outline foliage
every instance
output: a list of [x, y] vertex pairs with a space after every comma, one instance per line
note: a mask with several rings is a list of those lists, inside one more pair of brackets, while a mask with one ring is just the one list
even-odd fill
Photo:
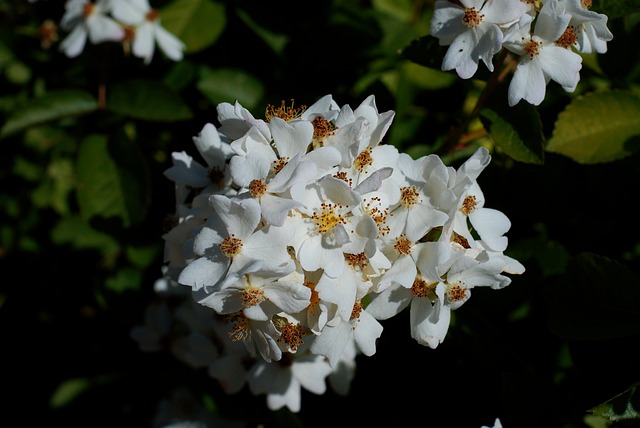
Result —
[[[499, 79], [481, 64], [478, 74], [467, 81], [439, 68], [445, 51], [428, 32], [434, 2], [401, 0], [333, 0], [302, 7], [299, 3], [208, 0], [156, 1], [164, 25], [187, 44], [183, 61], [171, 61], [158, 51], [148, 66], [112, 42], [88, 46], [78, 58], [67, 58], [53, 46], [41, 46], [38, 29], [47, 18], [59, 22], [64, 8], [56, 1], [0, 0], [0, 141], [5, 152], [0, 161], [0, 266], [5, 278], [0, 288], [0, 328], [5, 341], [3, 360], [13, 379], [3, 382], [7, 403], [5, 417], [47, 424], [153, 426], [162, 403], [190, 396], [215, 418], [235, 426], [321, 426], [422, 418], [433, 426], [481, 427], [499, 416], [504, 427], [640, 426], [636, 394], [640, 372], [637, 345], [640, 334], [640, 240], [632, 222], [640, 132], [640, 0], [594, 1], [592, 9], [609, 15], [608, 25], [614, 36], [606, 53], [584, 55], [580, 83], [572, 94], [551, 83], [542, 104], [507, 106], [507, 75]], [[397, 112], [385, 141], [416, 157], [436, 153], [449, 165], [458, 165], [480, 146], [489, 148], [493, 161], [479, 180], [488, 202], [511, 219], [508, 254], [522, 262], [528, 270], [500, 293], [478, 293], [455, 317], [448, 337], [437, 349], [423, 348], [410, 339], [406, 315], [383, 326], [394, 333], [380, 342], [376, 355], [361, 358], [349, 396], [304, 394], [301, 413], [268, 412], [263, 398], [244, 391], [228, 397], [205, 371], [190, 369], [165, 352], [143, 353], [129, 335], [132, 328], [144, 322], [144, 311], [154, 297], [153, 284], [162, 274], [164, 222], [175, 209], [174, 188], [162, 173], [171, 165], [171, 152], [192, 150], [192, 139], [206, 122], [216, 122], [216, 103], [237, 101], [257, 115], [284, 100], [309, 105], [325, 94], [354, 107], [372, 93], [380, 110]]]

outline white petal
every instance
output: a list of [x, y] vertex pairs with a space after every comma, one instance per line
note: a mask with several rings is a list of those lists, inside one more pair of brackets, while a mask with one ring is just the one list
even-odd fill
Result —
[[184, 43], [173, 34], [157, 23], [155, 25], [155, 37], [159, 47], [167, 57], [174, 61], [180, 61], [183, 57], [183, 51], [185, 47]]

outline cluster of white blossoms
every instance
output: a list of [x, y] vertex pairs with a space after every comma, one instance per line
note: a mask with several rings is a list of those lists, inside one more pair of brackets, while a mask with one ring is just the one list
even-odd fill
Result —
[[[323, 395], [327, 380], [337, 393], [346, 393], [354, 373], [356, 355], [373, 356], [383, 331], [383, 321], [409, 309], [411, 337], [424, 346], [435, 348], [446, 338], [452, 312], [466, 303], [475, 287], [501, 289], [512, 282], [506, 274], [522, 274], [524, 265], [504, 254], [511, 222], [502, 212], [487, 207], [477, 179], [491, 160], [487, 148], [481, 147], [457, 169], [446, 166], [436, 154], [415, 159], [382, 141], [394, 118], [395, 111], [379, 113], [373, 96], [369, 96], [356, 108], [338, 105], [329, 94], [308, 107], [268, 106], [264, 120], [256, 118], [238, 102], [217, 105], [219, 127], [208, 122], [193, 140], [201, 158], [197, 160], [184, 151], [172, 153], [172, 165], [164, 174], [175, 183], [176, 217], [164, 236], [166, 262], [162, 293], [188, 290], [189, 299], [174, 307], [176, 314], [191, 331], [172, 351], [195, 366], [205, 366], [228, 393], [238, 392], [246, 383], [254, 394], [266, 394], [268, 407], [274, 410], [286, 406], [296, 413], [300, 408], [301, 388]], [[147, 324], [136, 329], [133, 336], [147, 349], [156, 349], [171, 331], [170, 307], [158, 303], [149, 313]]]
[[573, 92], [579, 82], [582, 59], [581, 54], [606, 53], [607, 43], [614, 37], [607, 27], [608, 16], [589, 10], [592, 0], [437, 0], [431, 22], [431, 34], [437, 37], [441, 46], [449, 46], [442, 63], [442, 71], [455, 70], [462, 79], [471, 78], [476, 72], [480, 61], [484, 62], [489, 71], [494, 71], [493, 56], [504, 48], [516, 56], [518, 61], [508, 92], [508, 105], [513, 106], [523, 99], [533, 105], [539, 105], [545, 97], [546, 86], [552, 79], [568, 92]]
[[[93, 44], [99, 44], [105, 42], [117, 42], [121, 43], [126, 53], [131, 52], [135, 57], [142, 58], [146, 64], [151, 62], [157, 44], [167, 57], [172, 60], [177, 61], [182, 59], [185, 46], [182, 41], [163, 27], [157, 10], [152, 8], [147, 0], [67, 0], [65, 4], [65, 11], [58, 26], [67, 33], [58, 48], [69, 57], [76, 57], [82, 53], [88, 41]], [[42, 44], [47, 46], [57, 39], [57, 25], [48, 20], [41, 26]]]

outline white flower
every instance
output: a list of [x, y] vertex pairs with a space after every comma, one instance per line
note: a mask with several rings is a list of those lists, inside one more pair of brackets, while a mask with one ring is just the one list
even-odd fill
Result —
[[299, 412], [301, 408], [301, 398], [302, 388], [315, 394], [322, 395], [326, 390], [326, 378], [333, 370], [323, 357], [309, 353], [301, 354], [284, 354], [283, 359], [287, 358], [287, 364], [270, 364], [260, 361], [251, 368], [248, 377], [249, 389], [255, 394], [267, 394], [267, 406], [272, 410], [277, 410], [286, 406], [291, 412]]
[[69, 57], [76, 57], [82, 52], [86, 44], [87, 39], [93, 44], [109, 41], [121, 41], [124, 36], [124, 29], [114, 20], [108, 14], [108, 0], [97, 0], [95, 3], [89, 0], [68, 0], [65, 6], [65, 12], [60, 23], [61, 28], [70, 32], [60, 44], [60, 49]]
[[607, 53], [607, 42], [613, 40], [613, 35], [607, 27], [608, 16], [587, 9], [590, 5], [592, 1], [576, 0], [561, 0], [566, 9], [566, 12], [571, 15], [571, 19], [569, 23], [569, 27], [578, 34], [575, 46], [579, 52], [586, 53], [590, 53], [594, 52], [603, 53]]
[[501, 422], [499, 418], [496, 418], [496, 419], [493, 426], [491, 427], [487, 426], [483, 426], [480, 428], [503, 428]]
[[290, 229], [267, 226], [256, 229], [261, 219], [260, 205], [255, 199], [232, 199], [223, 195], [212, 195], [210, 200], [217, 213], [209, 218], [194, 240], [194, 251], [199, 257], [184, 268], [177, 281], [182, 284], [191, 286], [195, 292], [205, 287], [204, 293], [214, 286], [223, 287], [223, 281], [232, 282], [240, 276], [242, 271], [257, 263], [266, 271], [271, 270], [288, 273], [293, 270], [293, 265], [286, 248], [290, 235]]
[[145, 64], [149, 64], [153, 58], [156, 42], [160, 48], [171, 60], [180, 61], [183, 57], [183, 53], [185, 46], [183, 42], [174, 35], [165, 29], [161, 24], [160, 16], [158, 10], [152, 8], [147, 0], [113, 0], [112, 14], [118, 20], [128, 25], [133, 34], [132, 52], [134, 56], [144, 59]]
[[565, 7], [557, 0], [549, 0], [544, 3], [535, 20], [535, 25], [531, 34], [531, 22], [512, 33], [508, 39], [504, 41], [504, 47], [521, 56], [509, 86], [508, 93], [509, 106], [513, 106], [523, 99], [534, 105], [539, 105], [545, 97], [546, 87], [550, 80], [557, 82], [567, 91], [573, 91], [579, 80], [579, 72], [582, 66], [582, 57], [570, 49], [574, 42], [566, 40], [566, 32], [571, 16], [565, 13]]
[[492, 58], [502, 47], [503, 33], [500, 27], [518, 20], [521, 15], [525, 13], [526, 7], [525, 3], [519, 0], [462, 0], [458, 3], [447, 0], [437, 0], [431, 22], [431, 34], [438, 38], [441, 46], [449, 46], [442, 63], [442, 71], [455, 70], [461, 78], [468, 79], [476, 73], [480, 60], [482, 60], [490, 71], [494, 69]]

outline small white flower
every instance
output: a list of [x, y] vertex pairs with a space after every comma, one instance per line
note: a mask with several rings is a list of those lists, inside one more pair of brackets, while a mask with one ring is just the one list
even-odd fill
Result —
[[65, 12], [60, 23], [61, 28], [70, 32], [60, 44], [60, 49], [69, 57], [76, 57], [82, 52], [86, 44], [87, 39], [93, 44], [97, 44], [108, 41], [121, 41], [124, 37], [124, 28], [108, 15], [108, 0], [97, 0], [95, 3], [90, 0], [68, 0], [65, 6]]
[[577, 85], [580, 77], [579, 73], [582, 67], [582, 57], [571, 50], [572, 42], [562, 38], [568, 27], [571, 16], [565, 13], [565, 8], [559, 0], [549, 0], [544, 3], [535, 20], [535, 25], [531, 34], [531, 22], [512, 33], [508, 39], [504, 41], [504, 47], [521, 56], [509, 86], [508, 93], [509, 106], [513, 106], [523, 99], [533, 105], [539, 105], [545, 97], [546, 87], [550, 80], [555, 81], [568, 91], [573, 91]]

